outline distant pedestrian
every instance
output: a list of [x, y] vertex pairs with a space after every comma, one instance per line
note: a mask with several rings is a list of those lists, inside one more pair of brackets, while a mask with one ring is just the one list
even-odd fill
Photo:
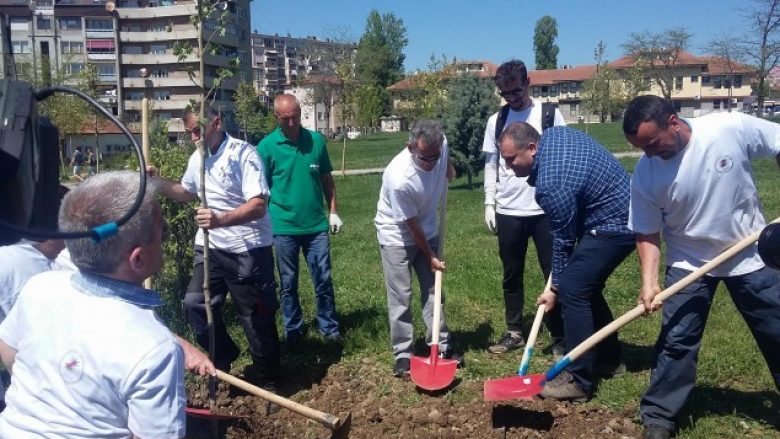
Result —
[[[624, 115], [623, 129], [627, 140], [646, 154], [636, 164], [631, 184], [630, 228], [635, 232], [643, 282], [638, 299], [648, 312], [663, 307], [661, 331], [655, 346], [655, 358], [648, 388], [640, 403], [645, 439], [668, 439], [675, 428], [675, 419], [682, 409], [695, 384], [699, 350], [711, 304], [718, 285], [723, 282], [751, 331], [772, 375], [776, 388], [780, 390], [780, 274], [764, 265], [755, 246], [751, 246], [660, 304], [653, 300], [661, 290], [658, 277], [661, 261], [665, 263], [665, 285], [670, 286], [699, 268], [748, 235], [763, 228], [765, 222], [752, 172], [751, 159], [774, 156], [780, 166], [780, 125], [736, 112], [712, 114], [692, 119], [680, 118], [669, 101], [656, 96], [640, 96], [630, 102]], [[665, 258], [661, 257], [661, 239], [666, 247]]]
[[84, 161], [84, 157], [80, 146], [77, 146], [73, 153], [70, 163], [70, 166], [72, 166], [73, 173], [73, 177], [80, 181], [83, 181], [83, 177], [81, 175], [81, 169], [83, 165]]
[[97, 172], [97, 157], [90, 146], [86, 148], [87, 155], [88, 177], [94, 176]]

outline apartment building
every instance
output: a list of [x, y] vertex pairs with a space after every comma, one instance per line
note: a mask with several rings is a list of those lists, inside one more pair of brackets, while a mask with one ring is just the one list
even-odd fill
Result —
[[329, 39], [319, 39], [315, 37], [298, 37], [260, 34], [255, 31], [251, 36], [251, 63], [253, 74], [253, 81], [261, 101], [268, 105], [276, 95], [290, 90], [306, 77], [315, 74], [328, 75], [333, 74], [337, 62], [347, 59], [354, 63], [354, 58], [357, 48], [356, 44], [336, 42]]
[[[183, 132], [181, 117], [186, 107], [199, 97], [200, 84], [199, 69], [200, 56], [197, 52], [198, 33], [189, 19], [194, 13], [197, 0], [36, 0], [31, 8], [29, 0], [6, 0], [12, 4], [0, 8], [8, 17], [12, 50], [18, 73], [26, 77], [58, 70], [69, 76], [77, 74], [90, 64], [96, 68], [101, 102], [129, 124], [140, 122], [141, 101], [145, 96], [151, 99], [153, 116], [168, 120], [170, 132]], [[217, 18], [209, 19], [204, 24], [204, 38], [213, 44], [214, 52], [205, 54], [205, 87], [211, 88], [220, 68], [233, 67], [231, 61], [237, 58], [240, 62], [233, 77], [223, 81], [213, 92], [214, 104], [229, 116], [233, 110], [232, 96], [239, 81], [251, 79], [249, 58], [250, 22], [249, 0], [226, 0], [216, 4], [219, 13], [226, 12], [227, 20], [224, 36], [217, 31]], [[180, 61], [174, 49], [188, 44], [195, 49], [192, 54]], [[51, 69], [41, 69], [45, 65]]]

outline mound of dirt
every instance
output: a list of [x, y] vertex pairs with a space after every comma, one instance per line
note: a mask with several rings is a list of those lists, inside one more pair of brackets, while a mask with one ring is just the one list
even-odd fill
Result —
[[[487, 403], [482, 400], [482, 381], [456, 381], [449, 390], [434, 394], [418, 391], [411, 381], [392, 378], [388, 365], [366, 359], [356, 364], [337, 364], [330, 366], [322, 381], [291, 395], [282, 388], [281, 393], [298, 402], [318, 410], [344, 418], [348, 413], [352, 412], [352, 425], [349, 437], [375, 439], [384, 437], [403, 438], [467, 438], [471, 439], [494, 438], [589, 438], [622, 439], [639, 437], [640, 429], [632, 420], [635, 409], [629, 408], [617, 413], [591, 403], [576, 405], [539, 400]], [[329, 429], [309, 419], [285, 409], [267, 415], [268, 404], [260, 398], [251, 396], [220, 383], [217, 401], [219, 413], [247, 416], [239, 421], [219, 422], [219, 437], [232, 438], [329, 438], [331, 433]], [[202, 379], [187, 384], [191, 406], [207, 407], [207, 389]], [[210, 423], [189, 418], [188, 438], [209, 437], [212, 427]], [[288, 377], [288, 386], [296, 378]]]

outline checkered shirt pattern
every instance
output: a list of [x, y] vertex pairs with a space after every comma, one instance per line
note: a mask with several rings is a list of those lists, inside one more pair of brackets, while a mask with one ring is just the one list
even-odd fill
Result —
[[548, 216], [553, 237], [552, 283], [556, 286], [578, 239], [585, 233], [631, 233], [627, 226], [630, 195], [630, 177], [615, 157], [595, 140], [576, 129], [561, 126], [549, 128], [541, 137], [528, 183], [536, 186], [536, 201]]

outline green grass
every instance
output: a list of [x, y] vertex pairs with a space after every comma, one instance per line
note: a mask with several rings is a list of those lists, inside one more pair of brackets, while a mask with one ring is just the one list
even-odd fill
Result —
[[[382, 133], [365, 135], [353, 140], [346, 139], [346, 149], [345, 170], [380, 168], [386, 166], [397, 153], [404, 148], [408, 135], [407, 131], [398, 133]], [[342, 168], [342, 155], [344, 140], [328, 139], [328, 150], [334, 169], [337, 174]]]
[[623, 135], [622, 126], [622, 122], [613, 122], [600, 124], [596, 123], [590, 124], [572, 124], [568, 126], [587, 133], [592, 137], [599, 141], [603, 145], [611, 152], [621, 152], [638, 151], [630, 145]]

